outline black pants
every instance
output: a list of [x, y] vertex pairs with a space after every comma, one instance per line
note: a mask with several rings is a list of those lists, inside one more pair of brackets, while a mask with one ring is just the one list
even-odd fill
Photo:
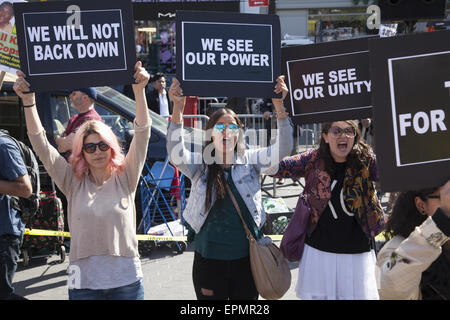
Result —
[[[195, 252], [193, 267], [193, 281], [196, 294], [198, 300], [258, 300], [258, 293], [256, 289], [251, 271], [249, 257], [230, 261], [210, 259], [203, 258], [198, 252]], [[206, 295], [202, 293], [202, 288], [212, 292], [212, 295]]]
[[17, 267], [17, 261], [19, 257], [21, 244], [22, 244], [23, 236], [6, 235], [2, 235], [0, 238], [0, 300], [12, 299], [15, 297], [14, 293], [14, 289], [12, 285], [14, 275], [16, 271]]

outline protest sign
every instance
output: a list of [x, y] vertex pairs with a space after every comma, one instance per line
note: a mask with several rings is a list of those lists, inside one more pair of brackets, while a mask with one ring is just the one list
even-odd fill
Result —
[[14, 74], [15, 74], [16, 70], [20, 70], [19, 56], [19, 52], [17, 42], [17, 38], [16, 34], [14, 12], [12, 2], [24, 2], [20, 0], [16, 0], [2, 1], [0, 0], [0, 11], [1, 15], [0, 24], [0, 70]]
[[380, 175], [381, 187], [383, 191], [399, 191], [438, 186], [450, 179], [450, 53], [450, 31], [437, 32], [370, 40], [371, 77], [373, 81], [373, 99], [378, 170]]
[[263, 15], [209, 12], [177, 11], [177, 78], [180, 82], [185, 95], [206, 96], [261, 97], [274, 97], [273, 91], [276, 79], [280, 74], [280, 28], [278, 15]]
[[286, 102], [287, 108], [293, 117], [293, 121], [298, 124], [366, 118], [371, 116], [371, 83], [369, 71], [368, 38], [348, 40], [282, 48], [282, 73], [287, 75], [286, 81], [290, 92]]
[[80, 0], [76, 1], [36, 3], [14, 3], [21, 65], [21, 70], [26, 74], [32, 90], [68, 89], [76, 87], [81, 87], [132, 83], [136, 58], [136, 50], [134, 42], [134, 23], [130, 2], [126, 0], [107, 1], [103, 0], [97, 1]]

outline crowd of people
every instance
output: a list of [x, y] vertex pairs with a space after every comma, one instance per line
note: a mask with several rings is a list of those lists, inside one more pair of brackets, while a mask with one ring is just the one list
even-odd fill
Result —
[[[234, 111], [225, 107], [214, 112], [206, 125], [203, 152], [197, 153], [187, 149], [184, 142], [183, 116], [186, 100], [179, 82], [174, 77], [170, 89], [166, 91], [166, 78], [162, 73], [151, 77], [139, 61], [135, 66], [134, 83], [130, 85], [136, 102], [135, 133], [128, 152], [124, 155], [118, 139], [95, 110], [95, 88], [74, 89], [70, 96], [71, 104], [79, 111], [70, 120], [63, 134], [55, 139], [58, 148], [53, 147], [48, 140], [37, 110], [35, 93], [29, 93], [29, 84], [20, 70], [13, 88], [23, 103], [27, 131], [32, 147], [50, 176], [66, 198], [69, 227], [71, 233], [69, 270], [78, 275], [77, 281], [68, 281], [69, 299], [144, 299], [143, 274], [139, 257], [136, 230], [135, 193], [146, 158], [152, 122], [147, 110], [171, 117], [167, 134], [167, 152], [171, 163], [191, 181], [190, 195], [183, 216], [195, 251], [192, 270], [193, 286], [198, 299], [258, 299], [249, 260], [249, 243], [241, 221], [230, 197], [235, 197], [244, 220], [256, 240], [266, 242], [262, 230], [266, 217], [262, 203], [260, 175], [268, 175], [281, 179], [306, 179], [301, 199], [306, 199], [310, 209], [303, 255], [299, 263], [296, 293], [300, 299], [361, 300], [392, 299], [450, 299], [450, 182], [433, 188], [400, 193], [389, 216], [384, 213], [376, 188], [378, 177], [375, 152], [360, 133], [362, 127], [367, 134], [370, 123], [363, 122], [361, 127], [353, 120], [322, 123], [319, 148], [292, 155], [294, 143], [293, 127], [283, 103], [288, 91], [283, 75], [277, 78], [274, 92], [282, 96], [268, 101], [277, 120], [277, 135], [274, 143], [264, 148], [247, 150], [244, 139], [243, 125]], [[31, 192], [29, 177], [17, 146], [7, 136], [0, 136], [0, 299], [14, 299], [13, 277], [16, 269], [25, 227], [19, 212], [10, 206], [10, 196], [28, 197]], [[374, 238], [383, 232], [386, 242], [377, 255]], [[149, 80], [155, 89], [150, 95], [147, 91]]]

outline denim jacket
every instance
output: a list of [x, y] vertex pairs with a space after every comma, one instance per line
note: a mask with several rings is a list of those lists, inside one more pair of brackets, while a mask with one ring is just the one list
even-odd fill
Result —
[[[232, 178], [242, 198], [245, 202], [258, 228], [262, 227], [266, 219], [262, 202], [260, 178], [260, 174], [274, 174], [278, 169], [278, 165], [280, 160], [291, 153], [293, 146], [293, 129], [288, 117], [284, 119], [278, 119], [278, 132], [276, 142], [272, 145], [268, 147], [257, 149], [246, 150], [242, 156], [235, 156], [234, 166], [232, 172]], [[205, 201], [207, 181], [207, 166], [204, 161], [201, 153], [188, 151], [185, 146], [183, 134], [183, 125], [170, 122], [167, 137], [167, 149], [170, 162], [174, 165], [187, 177], [191, 180], [191, 191], [183, 216], [186, 222], [198, 233], [206, 219], [211, 208], [215, 201], [215, 192], [212, 192], [212, 199], [210, 207], [205, 211]]]

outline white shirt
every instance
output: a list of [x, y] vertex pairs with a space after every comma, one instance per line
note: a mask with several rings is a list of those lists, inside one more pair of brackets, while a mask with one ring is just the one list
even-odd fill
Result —
[[95, 290], [116, 288], [131, 284], [143, 278], [143, 274], [141, 266], [141, 260], [137, 257], [126, 257], [106, 255], [102, 255], [98, 256], [92, 256], [72, 262], [70, 262], [69, 268], [68, 289], [88, 289]]
[[159, 99], [160, 115], [165, 116], [169, 116], [170, 114], [169, 110], [169, 106], [168, 102], [167, 95], [166, 91], [164, 90], [163, 94], [159, 94]]

